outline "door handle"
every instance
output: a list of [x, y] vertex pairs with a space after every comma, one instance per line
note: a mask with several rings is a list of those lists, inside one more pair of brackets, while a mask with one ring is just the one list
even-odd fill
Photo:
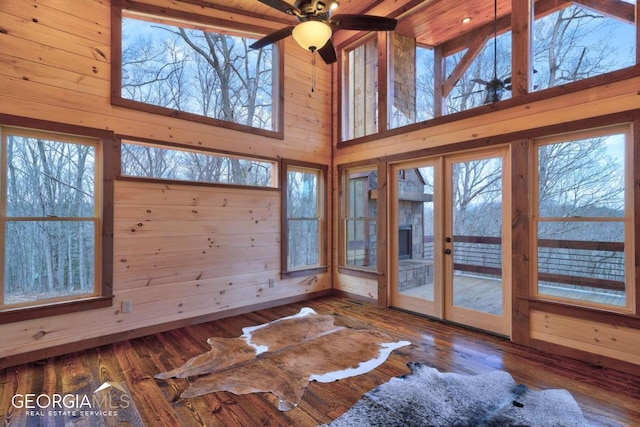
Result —
[[445, 248], [444, 253], [448, 255], [451, 254], [452, 250], [451, 252], [451, 249], [446, 249]]

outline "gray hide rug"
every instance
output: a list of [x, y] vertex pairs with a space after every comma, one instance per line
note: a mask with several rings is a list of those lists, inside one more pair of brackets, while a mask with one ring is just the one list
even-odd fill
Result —
[[498, 371], [476, 375], [467, 375], [451, 373], [441, 373], [436, 369], [410, 361], [411, 373], [401, 377], [397, 377], [365, 394], [350, 410], [326, 426], [334, 427], [369, 426], [399, 427], [454, 426], [543, 426], [556, 427], [569, 426], [582, 427], [589, 426], [574, 398], [567, 390], [561, 389], [534, 391], [523, 385], [517, 385], [511, 375], [503, 371]]

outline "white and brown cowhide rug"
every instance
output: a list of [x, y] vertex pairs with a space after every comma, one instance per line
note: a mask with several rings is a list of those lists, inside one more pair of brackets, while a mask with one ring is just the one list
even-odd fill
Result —
[[383, 363], [394, 349], [411, 344], [406, 341], [395, 342], [388, 336], [378, 331], [363, 329], [354, 329], [335, 325], [333, 316], [318, 314], [310, 308], [303, 308], [298, 314], [256, 326], [244, 328], [241, 336], [237, 338], [209, 338], [210, 351], [192, 358], [181, 367], [156, 375], [156, 379], [181, 378], [200, 376], [181, 394], [181, 398], [191, 398], [218, 391], [228, 391], [237, 394], [245, 394], [259, 392], [271, 392], [279, 398], [279, 410], [285, 411], [295, 408], [310, 381], [330, 382], [368, 372]]

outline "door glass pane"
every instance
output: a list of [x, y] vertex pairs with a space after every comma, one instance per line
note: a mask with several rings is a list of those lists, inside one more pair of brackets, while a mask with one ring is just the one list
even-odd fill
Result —
[[502, 248], [501, 241], [502, 219], [502, 158], [490, 158], [452, 164], [452, 198], [453, 244], [445, 242], [445, 247], [451, 247], [453, 259], [453, 305], [497, 315], [502, 315], [503, 294], [502, 287]]
[[398, 219], [397, 223], [398, 243], [398, 290], [400, 294], [432, 301], [434, 300], [434, 252], [433, 248], [434, 236], [434, 166], [406, 169], [398, 171]]

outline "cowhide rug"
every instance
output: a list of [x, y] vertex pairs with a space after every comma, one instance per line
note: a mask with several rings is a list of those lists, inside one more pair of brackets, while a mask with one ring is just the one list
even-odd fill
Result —
[[508, 372], [500, 371], [475, 375], [465, 375], [450, 373], [441, 373], [437, 370], [418, 363], [410, 362], [411, 374], [395, 378], [365, 394], [350, 410], [326, 426], [333, 427], [351, 427], [382, 426], [386, 427], [463, 426], [475, 427], [486, 426], [585, 427], [589, 425], [576, 402], [567, 390], [559, 389], [534, 391], [523, 385], [517, 385]]
[[181, 394], [181, 398], [191, 398], [218, 391], [228, 391], [237, 394], [245, 394], [257, 392], [273, 392], [279, 399], [279, 410], [286, 411], [296, 407], [310, 381], [329, 382], [365, 373], [382, 364], [393, 350], [411, 344], [406, 341], [395, 342], [388, 336], [376, 330], [354, 329], [335, 325], [331, 315], [320, 315], [309, 308], [303, 308], [298, 314], [273, 321], [266, 324], [244, 328], [241, 336], [237, 338], [209, 338], [210, 351], [192, 358], [181, 367], [156, 375], [156, 379], [199, 377]]

